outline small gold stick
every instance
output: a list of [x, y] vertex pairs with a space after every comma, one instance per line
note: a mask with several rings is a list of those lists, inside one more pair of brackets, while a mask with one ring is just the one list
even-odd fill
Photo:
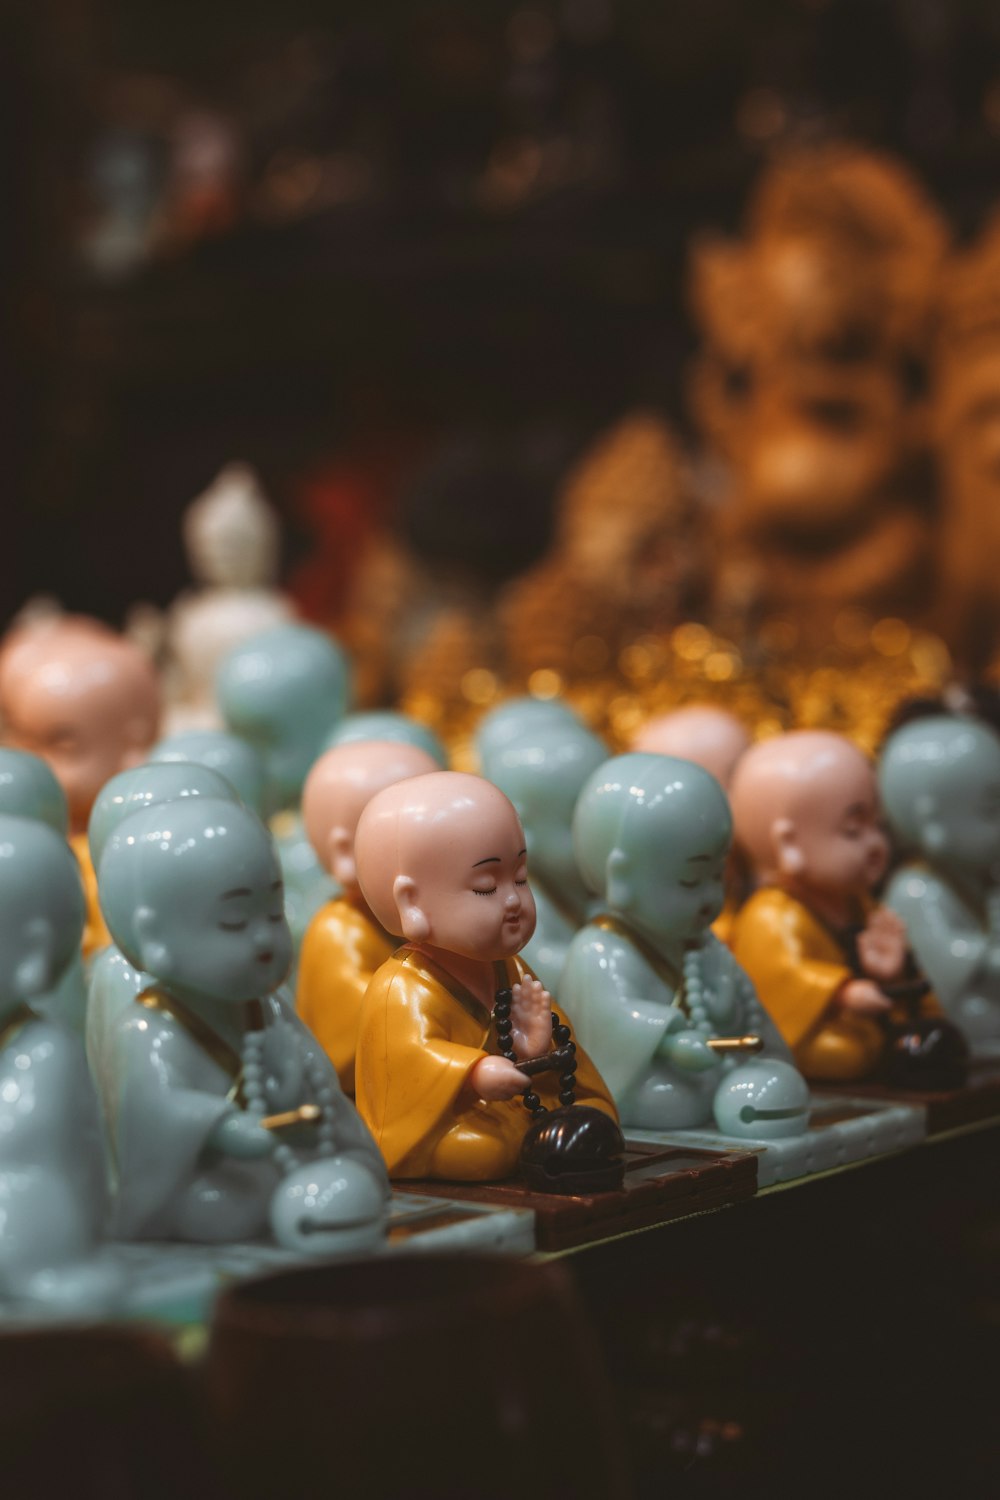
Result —
[[724, 1052], [734, 1051], [756, 1053], [762, 1050], [764, 1043], [762, 1038], [756, 1035], [751, 1034], [736, 1038], [716, 1038], [708, 1039], [707, 1045], [715, 1051]]
[[264, 1117], [259, 1121], [262, 1127], [269, 1130], [277, 1130], [301, 1123], [315, 1123], [322, 1117], [322, 1109], [316, 1104], [305, 1104], [296, 1109]]

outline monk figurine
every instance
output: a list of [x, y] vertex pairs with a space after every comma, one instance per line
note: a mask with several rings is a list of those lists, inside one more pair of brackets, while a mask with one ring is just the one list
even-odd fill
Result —
[[371, 710], [346, 714], [327, 737], [323, 748], [328, 750], [343, 744], [374, 740], [396, 742], [412, 745], [426, 752], [440, 769], [448, 768], [448, 753], [440, 737], [427, 725], [407, 714], [394, 710]]
[[36, 1010], [37, 999], [54, 991], [66, 966], [78, 955], [85, 906], [76, 864], [64, 838], [42, 820], [0, 815], [0, 1190], [0, 1295], [33, 1300], [51, 1271], [73, 1277], [80, 1266], [83, 1285], [50, 1284], [49, 1296], [86, 1301], [87, 1274], [84, 1265], [103, 1233], [106, 1202], [98, 1109], [80, 1035]]
[[47, 761], [66, 793], [70, 823], [70, 841], [79, 862], [87, 900], [87, 919], [83, 941], [83, 955], [87, 960], [109, 941], [97, 901], [96, 885], [87, 847], [87, 824], [96, 795], [111, 776], [142, 761], [156, 737], [160, 708], [160, 688], [151, 661], [136, 645], [93, 619], [65, 616], [24, 628], [8, 637], [0, 653], [0, 709], [8, 745], [37, 754]]
[[229, 463], [221, 470], [207, 490], [189, 505], [182, 518], [183, 538], [190, 569], [198, 587], [181, 594], [171, 605], [166, 621], [166, 678], [170, 689], [165, 723], [168, 734], [221, 727], [214, 692], [215, 673], [224, 657], [248, 638], [294, 620], [297, 611], [291, 599], [274, 587], [280, 553], [279, 518], [265, 496], [255, 471], [244, 463]]
[[119, 1237], [220, 1242], [258, 1238], [270, 1225], [283, 1244], [318, 1252], [369, 1245], [382, 1236], [387, 1178], [375, 1144], [341, 1089], [326, 1056], [278, 992], [291, 962], [291, 937], [283, 912], [281, 870], [272, 838], [256, 816], [235, 802], [193, 795], [149, 806], [122, 819], [108, 840], [99, 863], [100, 898], [114, 939], [131, 965], [149, 981], [106, 1027], [90, 1060], [102, 1095], [115, 1179], [114, 1222]]
[[[732, 950], [758, 988], [802, 1071], [812, 1080], [841, 1082], [862, 1079], [875, 1071], [885, 1059], [893, 1001], [885, 987], [902, 981], [907, 969], [907, 931], [893, 912], [874, 906], [872, 892], [886, 871], [889, 849], [882, 827], [874, 771], [863, 753], [841, 735], [822, 731], [797, 731], [758, 743], [741, 758], [730, 790], [736, 835], [752, 866], [759, 886], [735, 919]], [[936, 1009], [928, 996], [923, 1007]]]
[[[365, 900], [383, 927], [403, 939], [403, 946], [374, 975], [363, 1002], [356, 1067], [357, 1103], [395, 1178], [427, 1177], [471, 1181], [505, 1178], [513, 1173], [533, 1117], [520, 1098], [531, 1085], [530, 1102], [553, 1107], [570, 1097], [564, 1078], [547, 1071], [529, 1079], [517, 1065], [546, 1057], [564, 1020], [545, 989], [518, 955], [533, 932], [536, 912], [528, 881], [524, 834], [513, 806], [500, 790], [478, 777], [451, 771], [399, 781], [374, 796], [361, 816], [354, 843], [358, 878]], [[575, 1101], [617, 1119], [607, 1088], [581, 1047], [577, 1049], [574, 1079]], [[493, 1024], [493, 1010], [506, 990], [510, 1016]]]
[[884, 747], [879, 768], [879, 782], [889, 823], [910, 858], [894, 873], [886, 893], [886, 904], [904, 920], [915, 953], [947, 1015], [964, 1033], [975, 1056], [1000, 1057], [1000, 737], [990, 726], [969, 717], [941, 715], [915, 720], [892, 734]]
[[756, 1136], [801, 1134], [808, 1121], [808, 1089], [789, 1062], [787, 1050], [746, 975], [710, 929], [722, 906], [724, 873], [733, 831], [728, 805], [718, 781], [694, 763], [662, 755], [633, 753], [611, 758], [590, 777], [577, 802], [572, 828], [580, 872], [601, 908], [572, 940], [558, 995], [580, 1038], [609, 1082], [625, 1126], [669, 1132], [715, 1124], [726, 1134]]
[[[0, 814], [39, 820], [65, 840], [68, 832], [68, 808], [65, 794], [48, 764], [36, 755], [12, 749], [0, 749]], [[87, 986], [81, 953], [77, 952], [65, 967], [51, 993], [33, 997], [32, 1006], [36, 1013], [60, 1022], [82, 1035], [85, 1021]]]
[[267, 802], [267, 790], [263, 758], [251, 744], [237, 735], [221, 730], [207, 729], [181, 732], [162, 739], [154, 746], [149, 755], [149, 763], [194, 763], [218, 772], [235, 790], [244, 804], [260, 816], [264, 816]]
[[587, 726], [575, 709], [562, 697], [517, 696], [507, 699], [484, 715], [477, 724], [474, 739], [481, 766], [486, 756], [502, 752], [506, 746], [541, 729], [583, 729]]
[[[631, 745], [633, 751], [666, 754], [695, 762], [714, 776], [727, 794], [738, 762], [752, 742], [745, 726], [736, 716], [719, 706], [707, 703], [691, 703], [647, 720], [634, 735]], [[712, 928], [721, 942], [729, 942], [735, 916], [746, 894], [747, 879], [737, 851], [733, 849], [726, 867], [724, 907]]]
[[336, 1069], [345, 1094], [355, 1096], [355, 1056], [361, 1005], [370, 979], [398, 946], [398, 940], [385, 931], [364, 900], [358, 883], [354, 847], [358, 821], [366, 805], [377, 792], [405, 778], [437, 771], [437, 763], [424, 751], [408, 744], [377, 741], [348, 742], [324, 753], [310, 771], [303, 793], [302, 814], [306, 831], [320, 863], [332, 876], [342, 891], [313, 915], [302, 945], [296, 988], [296, 1006], [299, 1016], [321, 1043]]
[[[98, 870], [107, 843], [124, 818], [157, 804], [181, 798], [204, 797], [235, 802], [239, 800], [231, 784], [218, 771], [190, 761], [162, 763], [151, 761], [112, 777], [99, 792], [92, 810], [88, 830], [89, 849], [92, 867]], [[137, 971], [113, 941], [109, 941], [89, 964], [85, 995], [85, 1031], [88, 1055], [97, 1073], [97, 1059], [104, 1054], [104, 1036], [117, 1024], [121, 1014], [151, 981], [149, 976]]]
[[535, 932], [525, 948], [525, 957], [546, 985], [556, 992], [570, 942], [586, 918], [592, 901], [579, 874], [572, 843], [572, 818], [577, 797], [590, 775], [609, 757], [605, 743], [581, 725], [550, 726], [528, 730], [501, 748], [487, 748], [481, 759], [482, 773], [509, 796], [524, 826], [532, 871], [532, 891], [538, 916]]
[[270, 826], [277, 843], [285, 881], [286, 912], [297, 949], [312, 915], [335, 894], [333, 885], [317, 861], [297, 813], [306, 775], [324, 748], [326, 739], [343, 717], [349, 701], [350, 675], [346, 656], [335, 640], [324, 632], [304, 625], [290, 624], [262, 632], [235, 649], [221, 662], [216, 681], [217, 700], [227, 728], [253, 745], [263, 757], [268, 787]]

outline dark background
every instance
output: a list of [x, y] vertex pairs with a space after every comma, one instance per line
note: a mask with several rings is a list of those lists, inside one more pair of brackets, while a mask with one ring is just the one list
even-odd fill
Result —
[[[48, 590], [69, 605], [117, 621], [135, 598], [166, 603], [185, 580], [178, 513], [229, 457], [250, 459], [288, 519], [286, 573], [306, 556], [311, 540], [304, 496], [323, 474], [363, 476], [343, 505], [388, 507], [456, 433], [496, 449], [548, 455], [528, 485], [511, 484], [511, 570], [519, 563], [518, 515], [531, 511], [537, 550], [556, 469], [590, 433], [636, 402], [652, 403], [683, 424], [683, 373], [692, 338], [684, 307], [685, 246], [700, 228], [738, 226], [747, 189], [770, 150], [790, 140], [845, 136], [897, 152], [922, 176], [964, 239], [980, 226], [992, 203], [1000, 158], [1000, 6], [985, 0], [531, 0], [527, 3], [277, 0], [17, 0], [2, 12], [0, 46], [0, 383], [5, 539], [0, 555], [0, 612], [8, 619], [28, 594]], [[155, 168], [162, 146], [141, 102], [158, 89], [227, 113], [244, 142], [240, 207], [228, 230], [160, 252], [115, 278], [99, 276], [80, 251], [94, 206], [94, 154], [103, 130], [139, 121]], [[347, 189], [283, 215], [261, 209], [261, 184], [304, 162], [348, 163]]]

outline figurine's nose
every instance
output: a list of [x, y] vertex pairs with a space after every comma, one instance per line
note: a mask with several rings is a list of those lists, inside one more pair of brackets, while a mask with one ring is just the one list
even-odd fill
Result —
[[520, 908], [521, 902], [520, 894], [516, 888], [510, 891], [507, 896], [505, 902], [506, 907], [511, 910], [516, 910]]
[[263, 923], [256, 926], [254, 930], [254, 947], [259, 956], [270, 952], [273, 948], [273, 941], [274, 933], [269, 923]]

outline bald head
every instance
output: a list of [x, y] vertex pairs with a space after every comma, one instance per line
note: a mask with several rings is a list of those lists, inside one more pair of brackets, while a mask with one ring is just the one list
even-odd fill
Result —
[[969, 717], [941, 715], [912, 721], [891, 735], [883, 750], [879, 770], [879, 783], [890, 824], [901, 842], [934, 858], [943, 857], [976, 870], [993, 871], [997, 862], [996, 850], [1000, 847], [1000, 737], [990, 726]]
[[0, 814], [0, 1023], [13, 1005], [45, 992], [56, 983], [79, 946], [84, 920], [84, 900], [77, 864], [63, 837], [41, 820]]
[[284, 916], [281, 872], [273, 841], [257, 816], [237, 802], [202, 795], [148, 805], [124, 818], [107, 838], [98, 872], [101, 907], [115, 942], [133, 965], [187, 994], [199, 994], [227, 1001], [243, 1001], [270, 993], [285, 976], [291, 957], [291, 939]]
[[[504, 793], [483, 778], [463, 773], [441, 771], [395, 783], [372, 798], [360, 816], [355, 841], [357, 873], [363, 896], [385, 929], [414, 941], [442, 942], [441, 933], [457, 931], [453, 913], [466, 912], [472, 928], [488, 914], [491, 881], [524, 867], [524, 836], [516, 811]], [[535, 923], [532, 903], [529, 926], [515, 950], [529, 939]]]
[[707, 704], [692, 704], [648, 720], [635, 734], [631, 748], [637, 752], [664, 754], [691, 761], [701, 766], [717, 779], [724, 789], [729, 787], [736, 764], [752, 743], [746, 727], [735, 716], [716, 706]]
[[826, 731], [796, 731], [771, 738], [751, 747], [737, 765], [729, 792], [737, 842], [749, 857], [759, 878], [770, 881], [791, 870], [801, 855], [803, 836], [829, 824], [832, 829], [851, 808], [862, 807], [865, 821], [875, 816], [876, 793], [873, 770], [864, 754], [845, 737]]
[[80, 617], [62, 617], [22, 629], [7, 640], [0, 655], [0, 705], [9, 744], [42, 756], [47, 761], [67, 795], [72, 831], [82, 831], [97, 793], [107, 778], [143, 759], [156, 736], [161, 700], [158, 679], [148, 656], [132, 642], [96, 621]]
[[573, 831], [579, 865], [589, 891], [606, 896], [612, 869], [620, 869], [625, 858], [634, 869], [638, 880], [652, 877], [661, 870], [681, 865], [695, 849], [720, 846], [728, 849], [732, 823], [725, 795], [716, 779], [694, 762], [652, 753], [630, 753], [609, 759], [591, 776], [580, 795], [573, 818]]
[[377, 793], [404, 780], [437, 772], [439, 766], [427, 751], [405, 742], [372, 740], [344, 743], [324, 753], [311, 769], [303, 789], [302, 813], [307, 835], [320, 861], [349, 895], [358, 893], [354, 843], [359, 820], [366, 806]]

